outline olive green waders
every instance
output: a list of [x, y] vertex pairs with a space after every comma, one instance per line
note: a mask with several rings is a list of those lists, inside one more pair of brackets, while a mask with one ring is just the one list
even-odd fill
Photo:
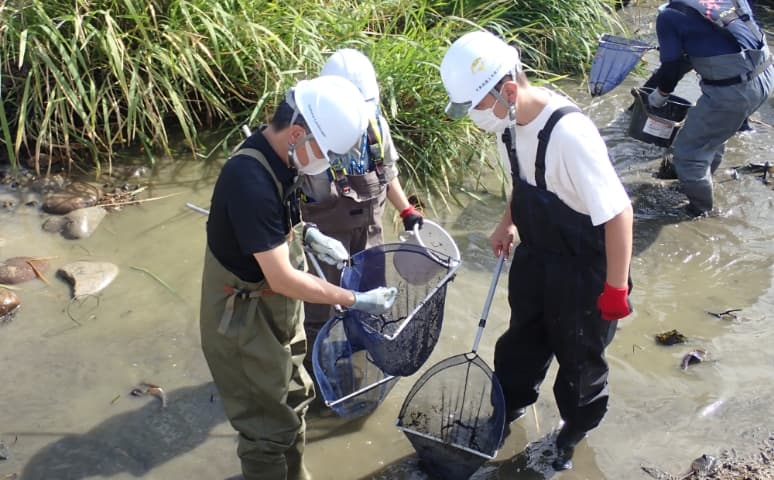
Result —
[[[345, 194], [339, 192], [334, 181], [330, 183], [330, 194], [320, 201], [300, 204], [304, 222], [316, 223], [322, 233], [340, 241], [351, 255], [371, 247], [384, 244], [382, 219], [387, 193], [387, 185], [381, 184], [375, 172], [369, 172], [363, 175], [347, 175], [350, 191]], [[304, 307], [305, 311], [305, 329], [311, 352], [314, 341], [323, 325], [335, 313], [330, 305], [305, 303]], [[339, 285], [341, 274], [335, 265], [320, 264], [324, 277], [328, 282]], [[309, 370], [312, 364], [310, 355], [305, 364]]]
[[[273, 292], [265, 280], [257, 283], [243, 281], [226, 269], [207, 248], [205, 255], [200, 313], [201, 342], [204, 354], [231, 424], [239, 433], [238, 454], [245, 480], [305, 480], [310, 478], [302, 459], [305, 442], [305, 413], [314, 396], [311, 378], [302, 365], [307, 350], [303, 325], [302, 302]], [[302, 227], [300, 222], [289, 236], [290, 260], [294, 267], [305, 270], [305, 260], [301, 243]], [[260, 153], [247, 152], [257, 158], [273, 176], [273, 172]]]

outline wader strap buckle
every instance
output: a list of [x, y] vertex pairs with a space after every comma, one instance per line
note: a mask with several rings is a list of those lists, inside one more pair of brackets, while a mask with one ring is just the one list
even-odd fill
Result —
[[342, 160], [338, 157], [331, 162], [330, 170], [331, 176], [335, 183], [339, 192], [345, 194], [350, 192], [350, 186], [347, 177], [348, 172], [347, 171]]
[[262, 296], [267, 296], [275, 293], [269, 289], [255, 290], [241, 289], [228, 285], [223, 287], [225, 292], [228, 295], [220, 323], [217, 330], [220, 334], [225, 335], [230, 325], [235, 309], [235, 303], [237, 298], [244, 300], [247, 299], [256, 299]]

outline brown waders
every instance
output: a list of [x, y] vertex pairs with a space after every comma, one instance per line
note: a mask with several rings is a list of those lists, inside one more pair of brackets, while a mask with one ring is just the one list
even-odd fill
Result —
[[[306, 352], [306, 342], [302, 322], [302, 302], [272, 292], [265, 280], [256, 283], [243, 281], [226, 269], [207, 248], [205, 256], [200, 314], [201, 341], [204, 354], [224, 405], [224, 410], [232, 425], [239, 433], [238, 454], [245, 480], [306, 480], [310, 477], [304, 466], [302, 457], [305, 443], [305, 413], [314, 396], [311, 378], [302, 365]], [[301, 241], [302, 222], [289, 234], [290, 260], [294, 267], [305, 270], [306, 266]], [[274, 176], [266, 160], [254, 149], [251, 153]], [[275, 177], [279, 192], [283, 191]]]
[[[382, 219], [387, 192], [386, 185], [381, 183], [376, 173], [372, 171], [362, 175], [346, 175], [350, 191], [346, 193], [340, 193], [334, 181], [330, 183], [330, 195], [317, 202], [302, 202], [301, 209], [304, 221], [317, 224], [321, 232], [340, 241], [351, 255], [376, 245], [383, 244], [383, 232]], [[328, 305], [305, 303], [305, 319], [304, 324], [310, 351], [322, 325], [334, 315], [332, 307]], [[326, 281], [339, 285], [341, 272], [334, 266], [320, 263]], [[311, 372], [311, 358], [304, 363]]]

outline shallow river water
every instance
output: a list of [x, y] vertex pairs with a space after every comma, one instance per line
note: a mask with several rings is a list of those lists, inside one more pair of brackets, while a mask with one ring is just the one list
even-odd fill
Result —
[[[110, 213], [90, 239], [74, 241], [41, 232], [39, 210], [23, 206], [0, 213], [0, 260], [19, 255], [52, 257], [48, 283], [38, 280], [19, 285], [23, 305], [13, 322], [0, 326], [0, 440], [7, 448], [8, 458], [0, 461], [0, 478], [16, 472], [23, 479], [223, 479], [239, 472], [235, 435], [225, 418], [200, 349], [198, 322], [199, 288], [205, 238], [205, 217], [185, 207], [186, 201], [206, 207], [222, 160], [209, 164], [181, 156], [161, 163], [152, 176], [152, 196], [177, 195]], [[732, 176], [729, 167], [774, 161], [774, 109], [770, 100], [754, 118], [756, 131], [737, 135], [729, 142], [726, 158], [715, 178], [719, 216], [690, 222], [671, 213], [680, 203], [672, 182], [653, 178], [663, 149], [628, 138], [630, 89], [644, 80], [632, 74], [618, 89], [594, 100], [578, 82], [563, 86], [593, 118], [605, 137], [617, 169], [635, 203], [635, 249], [632, 267], [634, 313], [623, 322], [609, 350], [611, 405], [605, 420], [576, 451], [574, 470], [554, 474], [542, 453], [559, 421], [551, 390], [555, 368], [551, 369], [535, 408], [517, 423], [495, 461], [480, 469], [475, 479], [648, 479], [640, 465], [651, 465], [676, 474], [685, 472], [695, 457], [733, 448], [740, 452], [751, 451], [774, 430], [774, 390], [773, 307], [774, 219], [772, 215], [772, 188], [753, 173]], [[428, 362], [415, 376], [400, 380], [380, 409], [365, 419], [347, 423], [327, 413], [309, 416], [307, 465], [317, 479], [424, 479], [410, 443], [394, 426], [403, 398], [424, 369], [444, 358], [470, 350], [494, 263], [486, 238], [506, 203], [500, 196], [478, 191], [483, 200], [429, 214], [455, 237], [464, 261], [448, 293], [442, 338]], [[57, 267], [75, 260], [110, 261], [122, 269], [114, 282], [98, 296], [73, 304], [68, 285], [52, 274]], [[503, 274], [478, 353], [491, 365], [494, 343], [507, 324], [506, 278]], [[129, 392], [142, 381], [157, 383], [167, 392], [168, 406], [163, 410], [155, 397], [130, 397]], [[688, 344], [665, 347], [655, 344], [653, 335], [676, 328], [688, 337]], [[681, 358], [692, 349], [706, 349], [709, 359], [686, 370], [679, 369]], [[652, 8], [631, 7], [632, 21], [652, 30]], [[693, 101], [699, 94], [695, 80], [685, 79], [676, 93]], [[708, 314], [738, 308], [735, 317]]]

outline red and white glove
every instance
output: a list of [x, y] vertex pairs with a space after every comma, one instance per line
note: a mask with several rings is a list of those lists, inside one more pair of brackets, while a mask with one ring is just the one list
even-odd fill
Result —
[[601, 313], [601, 318], [608, 321], [614, 321], [625, 317], [631, 313], [631, 305], [628, 298], [628, 286], [624, 288], [617, 288], [610, 285], [606, 282], [604, 288], [597, 301], [597, 305]]
[[411, 205], [407, 207], [400, 212], [400, 216], [403, 222], [406, 231], [412, 231], [415, 225], [418, 225], [420, 229], [423, 224], [423, 216]]

